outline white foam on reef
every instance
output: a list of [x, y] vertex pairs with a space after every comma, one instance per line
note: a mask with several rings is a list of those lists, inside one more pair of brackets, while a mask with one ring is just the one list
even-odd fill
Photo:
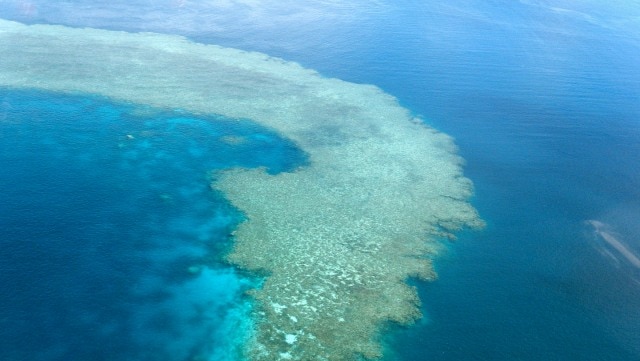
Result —
[[427, 279], [435, 277], [428, 256], [433, 253], [435, 239], [465, 227], [479, 227], [482, 223], [468, 201], [472, 194], [472, 183], [462, 175], [461, 162], [451, 138], [417, 122], [395, 99], [374, 86], [355, 84], [323, 77], [309, 69], [262, 54], [194, 43], [180, 37], [146, 33], [131, 33], [39, 25], [29, 26], [0, 20], [0, 85], [66, 92], [86, 92], [157, 107], [177, 108], [198, 114], [219, 114], [227, 117], [253, 119], [295, 142], [309, 156], [309, 165], [290, 173], [271, 175], [260, 169], [233, 169], [219, 174], [213, 187], [224, 192], [227, 198], [248, 216], [235, 233], [235, 247], [227, 257], [234, 265], [266, 275], [264, 287], [254, 290], [256, 334], [245, 347], [247, 357], [254, 360], [350, 360], [381, 357], [379, 332], [386, 321], [410, 323], [420, 316], [418, 294], [404, 282], [413, 275]]

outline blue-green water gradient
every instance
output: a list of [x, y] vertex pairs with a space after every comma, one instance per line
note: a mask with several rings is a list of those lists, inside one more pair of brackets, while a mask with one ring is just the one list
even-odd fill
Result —
[[225, 8], [212, 6], [212, 2], [182, 2], [113, 1], [106, 5], [79, 1], [69, 2], [31, 1], [41, 11], [28, 11], [7, 0], [0, 2], [8, 17], [23, 21], [181, 34], [200, 41], [259, 51], [297, 61], [330, 77], [378, 85], [430, 124], [454, 137], [466, 162], [466, 173], [476, 184], [475, 204], [488, 225], [484, 231], [464, 235], [435, 262], [441, 278], [432, 284], [418, 284], [424, 305], [425, 320], [413, 329], [395, 332], [387, 341], [397, 358], [404, 360], [588, 360], [637, 361], [640, 357], [640, 300], [639, 271], [585, 222], [593, 219], [607, 224], [615, 237], [634, 255], [640, 255], [640, 26], [640, 7], [632, 1], [563, 1], [525, 0], [504, 2], [477, 0], [427, 1], [414, 0], [329, 2], [325, 1], [262, 1], [257, 8], [238, 1]]
[[217, 170], [238, 166], [249, 167], [266, 166], [270, 172], [280, 172], [304, 163], [304, 155], [277, 135], [246, 120], [233, 120], [215, 117], [202, 118], [176, 110], [152, 109], [89, 96], [0, 89], [2, 104], [0, 127], [0, 226], [1, 233], [0, 272], [1, 295], [0, 300], [0, 360], [235, 360], [238, 356], [238, 344], [248, 336], [250, 303], [242, 293], [261, 281], [239, 273], [224, 263], [222, 257], [229, 245], [229, 235], [243, 217], [209, 186]]

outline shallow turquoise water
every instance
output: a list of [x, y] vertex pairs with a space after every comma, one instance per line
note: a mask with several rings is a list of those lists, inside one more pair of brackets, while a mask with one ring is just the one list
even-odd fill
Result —
[[233, 359], [234, 349], [246, 334], [249, 326], [246, 321], [250, 303], [241, 293], [258, 284], [261, 280], [243, 275], [221, 262], [220, 254], [227, 249], [229, 234], [243, 218], [220, 195], [211, 191], [209, 184], [215, 176], [211, 171], [237, 166], [250, 167], [267, 166], [270, 172], [279, 172], [304, 163], [304, 155], [273, 133], [247, 121], [197, 117], [180, 111], [168, 112], [126, 104], [116, 104], [100, 98], [2, 89], [0, 94], [4, 107], [0, 124], [0, 185], [4, 190], [0, 196], [0, 225], [3, 251], [0, 255], [0, 283], [4, 289], [0, 302], [0, 354], [3, 360], [71, 360], [94, 359], [125, 360], [175, 360], [205, 356], [217, 359]]
[[[146, 2], [103, 4], [32, 2], [38, 11], [31, 11], [10, 1], [0, 2], [8, 17], [25, 21], [178, 33], [200, 41], [261, 51], [301, 63], [329, 75], [356, 82], [376, 84], [395, 96], [412, 111], [423, 115], [428, 123], [455, 137], [466, 162], [466, 173], [476, 184], [475, 204], [488, 224], [486, 231], [466, 234], [436, 262], [440, 279], [433, 284], [419, 284], [426, 316], [424, 322], [409, 330], [393, 333], [388, 342], [400, 360], [637, 360], [640, 356], [640, 291], [638, 270], [583, 222], [594, 219], [610, 224], [613, 233], [637, 256], [640, 252], [640, 125], [640, 41], [637, 20], [640, 10], [632, 2], [568, 2], [522, 1], [509, 4], [467, 0], [442, 3], [418, 1], [380, 2], [375, 5], [352, 2], [337, 6], [322, 2], [268, 4], [248, 20], [246, 8], [240, 6], [222, 11], [200, 2], [194, 9], [175, 2], [152, 5]], [[232, 214], [223, 228], [231, 227], [238, 219]], [[214, 168], [230, 164], [220, 160], [211, 162]], [[0, 349], [15, 350], [13, 343]], [[24, 334], [11, 340], [27, 340]]]

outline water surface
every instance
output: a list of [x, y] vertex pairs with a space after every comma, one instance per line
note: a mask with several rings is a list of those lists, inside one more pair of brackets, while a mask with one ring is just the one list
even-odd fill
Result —
[[[571, 2], [521, 1], [508, 4], [463, 0], [443, 3], [413, 1], [335, 4], [329, 2], [265, 3], [256, 7], [228, 7], [226, 11], [200, 4], [163, 3], [154, 7], [146, 2], [87, 6], [75, 1], [51, 11], [51, 3], [31, 2], [33, 9], [21, 7], [10, 1], [0, 2], [7, 17], [25, 21], [177, 33], [202, 41], [260, 51], [298, 61], [329, 76], [378, 85], [437, 128], [454, 136], [466, 163], [466, 174], [474, 181], [476, 192], [475, 204], [488, 224], [487, 230], [462, 236], [436, 264], [440, 279], [432, 284], [419, 284], [426, 320], [389, 342], [399, 359], [453, 360], [463, 358], [479, 360], [637, 360], [640, 356], [640, 293], [637, 283], [638, 271], [605, 242], [586, 221], [601, 220], [636, 256], [640, 249], [640, 173], [640, 88], [639, 9], [629, 2]], [[255, 16], [246, 17], [249, 8]], [[132, 16], [118, 16], [123, 11]]]

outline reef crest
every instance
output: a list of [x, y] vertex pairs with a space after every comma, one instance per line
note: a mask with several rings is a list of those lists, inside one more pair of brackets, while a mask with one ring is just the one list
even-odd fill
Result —
[[295, 64], [261, 54], [191, 42], [181, 37], [146, 33], [132, 33], [42, 25], [29, 26], [0, 19], [0, 86], [35, 88], [69, 93], [83, 92], [146, 105], [253, 120], [294, 141], [309, 157], [308, 165], [289, 173], [269, 174], [263, 169], [232, 169], [217, 175], [212, 187], [223, 192], [232, 203], [247, 215], [235, 234], [235, 246], [228, 258], [234, 265], [266, 275], [263, 287], [252, 292], [257, 302], [254, 312], [256, 334], [246, 346], [246, 356], [253, 360], [351, 360], [380, 357], [379, 331], [386, 321], [410, 323], [420, 316], [416, 291], [405, 283], [408, 277], [434, 278], [430, 260], [438, 238], [465, 227], [480, 227], [482, 222], [469, 202], [473, 185], [462, 173], [462, 163], [451, 138], [418, 122], [392, 97], [374, 86], [355, 84], [328, 78]]

